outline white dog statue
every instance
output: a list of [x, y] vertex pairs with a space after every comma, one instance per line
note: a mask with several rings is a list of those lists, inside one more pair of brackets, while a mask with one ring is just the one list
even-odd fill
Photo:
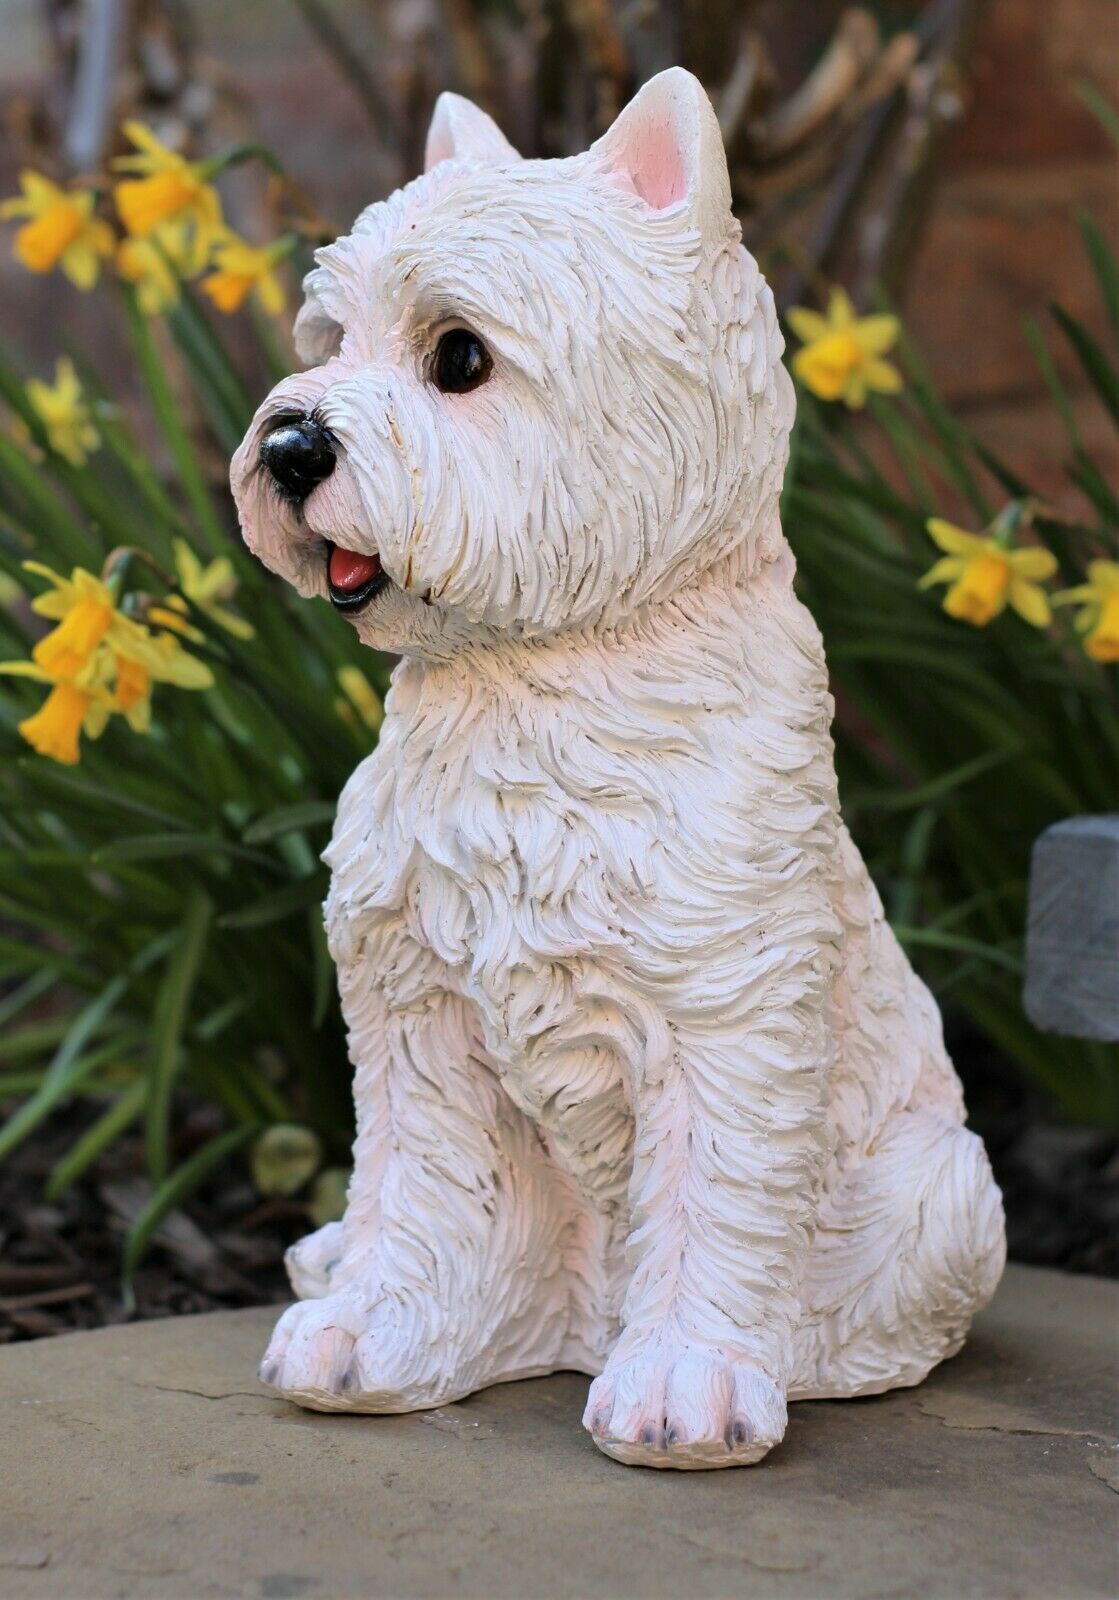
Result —
[[328, 929], [355, 1070], [357, 1132], [347, 1213], [288, 1252], [297, 1302], [280, 1319], [260, 1372], [265, 1383], [302, 1406], [383, 1413], [437, 1407], [491, 1384], [570, 1368], [594, 1375], [584, 1419], [598, 1448], [626, 1463], [693, 1469], [755, 1463], [783, 1438], [787, 1399], [855, 1397], [915, 1383], [959, 1348], [1005, 1261], [1002, 1207], [981, 1142], [969, 1132], [935, 1003], [908, 966], [838, 811], [822, 640], [793, 589], [794, 564], [777, 515], [794, 406], [771, 294], [739, 240], [718, 124], [698, 80], [675, 69], [651, 80], [588, 153], [567, 160], [522, 160], [483, 111], [451, 94], [437, 102], [423, 176], [360, 215], [351, 234], [319, 252], [295, 331], [306, 370], [280, 383], [260, 408], [232, 469], [247, 544], [305, 595], [329, 596], [369, 645], [400, 654], [379, 744], [346, 784], [329, 853]]

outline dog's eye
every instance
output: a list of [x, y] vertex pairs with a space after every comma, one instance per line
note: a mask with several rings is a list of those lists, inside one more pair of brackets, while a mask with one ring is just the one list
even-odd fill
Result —
[[438, 388], [445, 393], [466, 393], [476, 388], [488, 378], [492, 370], [493, 363], [488, 351], [479, 337], [466, 329], [458, 328], [447, 331], [440, 339], [433, 360], [432, 375]]

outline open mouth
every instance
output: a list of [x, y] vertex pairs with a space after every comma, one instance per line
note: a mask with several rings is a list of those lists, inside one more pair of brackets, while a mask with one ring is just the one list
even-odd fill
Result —
[[326, 546], [327, 581], [329, 597], [336, 609], [348, 613], [354, 613], [363, 607], [391, 581], [388, 574], [383, 570], [379, 555], [348, 550], [328, 542]]

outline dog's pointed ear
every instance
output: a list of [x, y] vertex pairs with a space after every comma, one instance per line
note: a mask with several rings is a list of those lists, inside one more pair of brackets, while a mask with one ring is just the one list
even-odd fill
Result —
[[715, 112], [701, 83], [692, 73], [677, 67], [662, 72], [645, 83], [591, 150], [610, 170], [623, 172], [640, 195], [657, 211], [684, 204], [705, 239], [716, 240], [725, 237], [731, 228], [731, 190], [724, 146]]
[[424, 171], [428, 172], [443, 160], [457, 160], [489, 165], [505, 165], [520, 161], [521, 157], [505, 137], [490, 116], [468, 99], [450, 92], [442, 92], [437, 99], [426, 141]]

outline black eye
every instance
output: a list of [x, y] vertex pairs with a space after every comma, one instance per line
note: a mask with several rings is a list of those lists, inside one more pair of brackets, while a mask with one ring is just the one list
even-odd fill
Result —
[[440, 390], [447, 393], [465, 393], [477, 387], [489, 377], [493, 363], [488, 351], [478, 336], [466, 329], [458, 328], [444, 333], [440, 339], [435, 354], [432, 371], [434, 381]]

